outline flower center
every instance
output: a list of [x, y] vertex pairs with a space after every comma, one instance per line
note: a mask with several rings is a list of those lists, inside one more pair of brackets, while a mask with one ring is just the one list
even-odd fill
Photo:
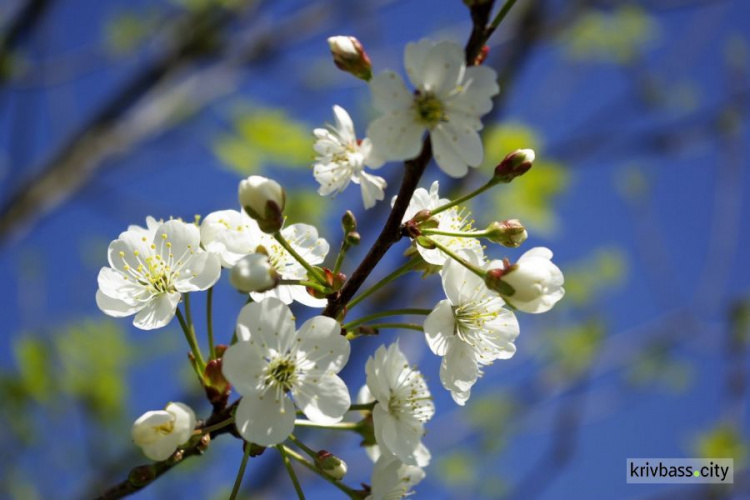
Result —
[[431, 93], [422, 93], [417, 90], [415, 101], [416, 112], [419, 120], [421, 122], [428, 127], [431, 128], [439, 123], [447, 120], [444, 110], [443, 102]]
[[157, 433], [165, 436], [170, 434], [173, 432], [174, 428], [174, 421], [170, 421], [162, 424], [153, 428], [153, 430]]
[[295, 364], [288, 358], [277, 358], [270, 362], [266, 370], [265, 384], [274, 386], [283, 393], [288, 393], [292, 388], [297, 379], [296, 368]]
[[489, 322], [497, 318], [499, 314], [497, 307], [493, 307], [494, 298], [488, 297], [478, 302], [474, 302], [452, 307], [455, 323], [454, 334], [458, 336], [461, 340], [471, 345], [477, 344], [473, 337], [486, 330], [485, 325]]

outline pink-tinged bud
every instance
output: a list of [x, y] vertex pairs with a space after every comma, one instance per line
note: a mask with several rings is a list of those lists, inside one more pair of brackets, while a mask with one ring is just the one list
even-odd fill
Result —
[[222, 373], [222, 359], [213, 359], [208, 362], [204, 371], [204, 386], [207, 397], [210, 402], [215, 405], [225, 403], [228, 399], [231, 386]]
[[527, 313], [542, 313], [551, 309], [564, 295], [564, 276], [558, 267], [551, 261], [552, 253], [549, 249], [542, 247], [535, 247], [523, 254], [516, 263], [512, 264], [506, 259], [502, 261], [493, 261], [488, 264], [489, 270], [486, 275], [485, 282], [489, 288], [499, 293], [510, 306]]
[[329, 477], [335, 480], [341, 480], [346, 474], [348, 469], [346, 463], [342, 460], [329, 452], [325, 450], [322, 450], [317, 453], [315, 460], [315, 464], [318, 469]]
[[493, 222], [487, 229], [487, 238], [494, 243], [498, 243], [506, 247], [513, 248], [517, 248], [528, 238], [528, 234], [525, 228], [518, 219], [511, 219], [500, 222]]
[[478, 66], [484, 63], [484, 62], [487, 58], [489, 54], [490, 48], [488, 45], [484, 45], [480, 50], [480, 51], [476, 58], [475, 57], [474, 65]]
[[283, 224], [283, 213], [285, 205], [285, 191], [276, 181], [260, 176], [251, 176], [240, 182], [238, 192], [239, 202], [247, 214], [257, 222], [261, 230], [270, 234], [278, 232]]
[[521, 149], [508, 154], [503, 160], [495, 169], [493, 181], [496, 182], [509, 183], [514, 179], [526, 173], [532, 166], [535, 159], [535, 154], [533, 150], [529, 149]]
[[502, 279], [506, 272], [503, 268], [494, 268], [487, 271], [485, 275], [485, 284], [489, 289], [494, 291], [503, 296], [512, 296], [516, 291]]
[[365, 81], [371, 80], [372, 74], [371, 63], [361, 43], [355, 37], [347, 36], [335, 36], [328, 38], [329, 45], [334, 62], [339, 69]]

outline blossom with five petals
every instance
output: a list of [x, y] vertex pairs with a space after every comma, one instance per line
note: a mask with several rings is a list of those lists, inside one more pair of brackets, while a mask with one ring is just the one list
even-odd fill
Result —
[[223, 357], [223, 373], [232, 386], [243, 396], [236, 411], [235, 422], [237, 429], [246, 440], [266, 447], [283, 442], [293, 430], [296, 412], [295, 405], [312, 421], [327, 424], [338, 423], [349, 408], [351, 401], [346, 385], [337, 374], [348, 361], [350, 350], [349, 342], [341, 335], [341, 325], [330, 317], [316, 316], [307, 321], [296, 332], [294, 318], [289, 307], [276, 298], [267, 298], [261, 302], [250, 303], [241, 310], [236, 327], [238, 342], [227, 349]]

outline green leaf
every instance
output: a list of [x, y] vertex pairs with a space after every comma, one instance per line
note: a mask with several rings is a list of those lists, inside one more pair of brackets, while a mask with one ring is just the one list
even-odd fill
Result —
[[300, 222], [320, 226], [321, 220], [325, 217], [326, 209], [329, 205], [323, 198], [314, 191], [308, 190], [287, 190], [287, 201], [284, 214], [288, 217], [289, 223], [296, 223]]
[[308, 168], [313, 158], [313, 138], [312, 129], [305, 124], [290, 117], [282, 110], [267, 108], [251, 108], [237, 116], [234, 122], [234, 132], [218, 137], [214, 145], [214, 151], [222, 162], [242, 175], [248, 175], [257, 171], [261, 165], [268, 164], [291, 168]]
[[72, 396], [81, 400], [94, 415], [103, 422], [112, 422], [122, 413], [128, 393], [128, 387], [126, 383], [126, 370], [132, 358], [131, 348], [124, 331], [117, 323], [106, 321], [87, 321], [73, 325], [54, 337], [54, 341], [60, 364], [59, 380], [63, 390]]
[[695, 438], [693, 448], [695, 456], [700, 457], [733, 458], [735, 470], [741, 470], [745, 466], [748, 456], [748, 451], [750, 451], [750, 446], [737, 427], [729, 423], [724, 422], [720, 422], [713, 428], [701, 433]]
[[576, 378], [590, 368], [600, 350], [605, 334], [604, 326], [598, 320], [590, 320], [585, 323], [571, 326], [561, 330], [556, 330], [549, 335], [547, 356], [553, 362], [548, 368], [553, 371], [555, 379], [569, 380]]
[[476, 461], [476, 456], [462, 451], [457, 451], [443, 456], [439, 461], [437, 465], [438, 471], [438, 478], [447, 485], [454, 486], [463, 486], [475, 483], [477, 478], [477, 471], [474, 465]]
[[47, 403], [53, 395], [54, 383], [52, 377], [51, 358], [48, 345], [43, 340], [29, 336], [20, 336], [14, 343], [13, 348], [18, 369], [18, 380], [23, 391], [39, 403]]
[[126, 55], [134, 52], [153, 34], [159, 23], [159, 17], [156, 11], [147, 11], [145, 12], [123, 12], [116, 15], [107, 21], [105, 28], [105, 42], [108, 49], [113, 53], [117, 55]]
[[578, 20], [568, 30], [563, 37], [565, 43], [566, 55], [571, 59], [577, 61], [597, 61], [624, 64], [630, 62], [658, 38], [659, 30], [658, 22], [643, 9], [631, 4], [620, 6], [610, 11], [605, 11], [593, 9], [579, 16]]
[[580, 307], [588, 305], [602, 297], [606, 291], [622, 284], [626, 276], [627, 261], [624, 253], [619, 248], [599, 248], [580, 262], [566, 265], [564, 270], [565, 276], [566, 302]]

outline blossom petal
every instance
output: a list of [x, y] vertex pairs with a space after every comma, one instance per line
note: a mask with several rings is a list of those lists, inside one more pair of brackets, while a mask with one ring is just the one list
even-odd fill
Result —
[[155, 252], [159, 255], [166, 261], [183, 262], [189, 258], [194, 252], [199, 250], [200, 244], [200, 231], [196, 225], [178, 220], [169, 220], [161, 225], [157, 230], [154, 238]]
[[293, 300], [309, 307], [316, 308], [320, 308], [325, 307], [328, 303], [326, 298], [317, 298], [309, 294], [305, 286], [297, 285], [286, 285]]
[[407, 89], [401, 77], [394, 71], [387, 70], [374, 76], [370, 82], [369, 86], [372, 94], [373, 106], [378, 110], [382, 112], [388, 112], [401, 109], [406, 110], [413, 104], [413, 97]]
[[244, 396], [255, 396], [262, 392], [264, 371], [267, 365], [262, 348], [253, 340], [240, 340], [225, 351], [222, 363], [222, 373], [237, 391]]
[[336, 123], [336, 128], [341, 139], [346, 142], [356, 142], [356, 136], [353, 123], [350, 116], [345, 109], [335, 104], [333, 107]]
[[140, 304], [146, 299], [151, 295], [145, 287], [136, 282], [136, 280], [125, 274], [108, 267], [102, 267], [98, 275], [97, 279], [99, 290], [107, 296], [120, 300], [127, 304], [134, 306]]
[[281, 400], [276, 400], [271, 393], [265, 396], [245, 397], [240, 400], [235, 417], [235, 424], [241, 436], [246, 440], [262, 446], [271, 446], [283, 442], [293, 431], [296, 411], [292, 402], [286, 397], [282, 395]]
[[362, 196], [365, 209], [369, 209], [375, 205], [377, 201], [383, 200], [385, 195], [384, 189], [387, 185], [386, 181], [384, 178], [367, 173], [363, 171], [359, 174], [359, 178]]
[[315, 265], [322, 263], [329, 251], [330, 247], [327, 241], [323, 238], [319, 238], [317, 229], [311, 225], [299, 223], [288, 226], [281, 231], [283, 236], [308, 263]]
[[195, 428], [196, 420], [195, 414], [189, 406], [179, 402], [170, 402], [164, 409], [174, 417], [174, 429], [172, 433], [179, 446], [187, 442], [190, 438]]
[[291, 346], [295, 337], [295, 328], [294, 317], [289, 307], [277, 298], [269, 297], [260, 302], [248, 304], [242, 308], [239, 316], [236, 330], [237, 338], [242, 340], [255, 341], [262, 349], [271, 349], [280, 354], [285, 354]]
[[416, 88], [424, 88], [424, 82], [423, 78], [425, 61], [427, 60], [428, 55], [434, 46], [434, 43], [428, 39], [423, 39], [417, 42], [411, 42], [407, 43], [404, 53], [404, 66], [411, 82]]
[[418, 86], [421, 90], [434, 93], [438, 97], [445, 98], [455, 90], [463, 76], [466, 68], [464, 50], [457, 44], [447, 41], [441, 41], [433, 46], [427, 54], [421, 69], [421, 85]]
[[314, 364], [316, 370], [330, 370], [336, 373], [342, 369], [348, 361], [350, 353], [350, 343], [341, 333], [341, 325], [334, 319], [322, 316], [315, 316], [304, 323], [297, 333], [297, 344], [296, 349], [299, 357]]
[[[476, 295], [476, 291], [484, 286], [483, 280], [477, 276], [460, 263], [452, 259], [448, 259], [443, 267], [441, 271], [441, 276], [443, 287], [447, 297], [454, 306], [461, 305], [471, 300], [474, 295]], [[460, 255], [473, 265], [478, 265], [478, 257], [472, 252], [462, 252]]]
[[141, 310], [147, 303], [139, 303], [134, 305], [117, 298], [113, 298], [105, 294], [99, 289], [96, 294], [96, 303], [100, 310], [106, 314], [113, 317], [127, 317]]
[[209, 252], [201, 251], [186, 262], [184, 267], [181, 270], [181, 275], [175, 279], [174, 284], [176, 290], [182, 293], [206, 290], [214, 285], [220, 277], [221, 273], [221, 261], [219, 255]]
[[235, 263], [246, 255], [254, 252], [257, 247], [260, 229], [256, 227], [257, 223], [244, 213], [233, 210], [223, 210], [210, 213], [202, 222], [200, 229], [201, 242], [206, 250], [220, 255], [222, 267], [232, 268]]
[[486, 66], [473, 66], [467, 68], [464, 74], [464, 91], [459, 93], [447, 102], [449, 110], [460, 110], [468, 116], [479, 117], [489, 112], [493, 108], [492, 96], [498, 94], [500, 89], [497, 83], [497, 75], [494, 70]]
[[[440, 378], [444, 387], [452, 392], [461, 393], [470, 390], [479, 376], [480, 371], [476, 359], [476, 355], [473, 349], [469, 345], [462, 342], [455, 342], [451, 347], [443, 358], [440, 370]], [[459, 401], [464, 398], [454, 399], [456, 402], [462, 405]]]
[[411, 465], [426, 466], [429, 462], [429, 454], [425, 455], [425, 449], [421, 447], [421, 438], [423, 434], [423, 428], [421, 423], [408, 418], [396, 420], [393, 416], [387, 413], [379, 403], [373, 410], [373, 420], [376, 438], [379, 445], [387, 449], [405, 463]]
[[425, 127], [415, 121], [412, 110], [406, 109], [397, 109], [377, 118], [370, 124], [367, 134], [373, 144], [376, 154], [387, 160], [407, 160], [415, 157], [420, 153], [422, 146], [422, 138]]
[[335, 374], [330, 372], [322, 374], [319, 378], [314, 376], [306, 378], [299, 387], [292, 392], [298, 406], [311, 421], [327, 424], [339, 422], [350, 407], [351, 401], [347, 387], [343, 380]]
[[176, 309], [181, 297], [180, 293], [175, 292], [173, 293], [164, 293], [154, 296], [136, 315], [133, 322], [135, 326], [141, 329], [148, 330], [160, 328], [165, 326], [171, 321], [175, 314]]
[[448, 175], [458, 178], [466, 175], [469, 166], [476, 167], [481, 163], [483, 156], [483, 148], [481, 140], [477, 132], [471, 129], [458, 127], [448, 122], [439, 124], [431, 131], [431, 135], [435, 159], [439, 167]]
[[432, 352], [440, 357], [445, 355], [452, 340], [455, 336], [455, 332], [456, 326], [451, 304], [449, 300], [442, 300], [436, 306], [430, 314], [426, 317], [424, 324], [424, 330], [427, 342]]

